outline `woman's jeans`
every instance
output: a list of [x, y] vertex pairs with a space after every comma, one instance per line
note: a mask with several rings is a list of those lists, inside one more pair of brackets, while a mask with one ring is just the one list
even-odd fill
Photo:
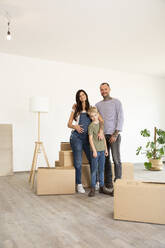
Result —
[[105, 155], [104, 151], [97, 151], [97, 156], [98, 157], [94, 158], [91, 151], [91, 158], [92, 156], [91, 161], [91, 187], [95, 187], [96, 183], [96, 175], [99, 170], [99, 179], [100, 187], [103, 187], [104, 185], [104, 171], [105, 159]]
[[76, 170], [76, 184], [81, 184], [81, 176], [82, 158], [82, 152], [84, 149], [84, 151], [89, 162], [91, 165], [90, 143], [89, 145], [89, 142], [88, 135], [84, 135], [84, 136], [82, 139], [80, 136], [77, 132], [74, 131], [71, 135], [70, 140], [70, 142], [73, 153], [74, 166]]

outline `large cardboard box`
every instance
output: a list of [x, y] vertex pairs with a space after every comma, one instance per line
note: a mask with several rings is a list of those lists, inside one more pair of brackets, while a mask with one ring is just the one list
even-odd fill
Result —
[[133, 221], [153, 223], [161, 224], [165, 224], [165, 183], [153, 183], [137, 181], [117, 180], [115, 184], [114, 193], [114, 219]]
[[[122, 165], [122, 179], [133, 180], [134, 178], [134, 165], [131, 163], [127, 162], [123, 162]], [[112, 174], [114, 180], [114, 164], [112, 164]]]
[[81, 178], [83, 187], [87, 188], [91, 186], [91, 180], [90, 165], [88, 164], [82, 164], [82, 173]]
[[12, 175], [13, 173], [13, 152], [12, 129], [12, 125], [10, 124], [0, 124], [0, 176]]
[[71, 167], [69, 168], [68, 166], [67, 168], [61, 167], [56, 168], [52, 167], [39, 167], [37, 173], [37, 195], [42, 195], [61, 194], [74, 194], [75, 192], [75, 169]]

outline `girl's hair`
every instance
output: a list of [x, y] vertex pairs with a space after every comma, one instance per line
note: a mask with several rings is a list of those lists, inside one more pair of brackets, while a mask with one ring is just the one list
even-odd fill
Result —
[[81, 89], [77, 91], [76, 96], [76, 107], [73, 118], [74, 118], [75, 121], [78, 115], [79, 115], [82, 110], [82, 102], [80, 100], [80, 93], [82, 92], [86, 95], [86, 99], [85, 104], [86, 102], [85, 106], [85, 110], [88, 112], [90, 106], [87, 93], [83, 90]]
[[91, 106], [88, 111], [89, 116], [91, 113], [98, 113], [98, 111], [96, 107], [95, 106], [93, 107]]

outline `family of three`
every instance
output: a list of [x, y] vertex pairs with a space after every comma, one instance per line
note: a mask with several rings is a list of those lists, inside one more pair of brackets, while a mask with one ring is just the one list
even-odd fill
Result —
[[113, 196], [113, 191], [112, 170], [110, 156], [110, 149], [111, 151], [112, 157], [114, 164], [114, 168], [115, 176], [114, 181], [121, 178], [122, 174], [121, 162], [120, 153], [120, 147], [121, 139], [120, 132], [122, 131], [123, 123], [123, 111], [121, 102], [117, 99], [110, 96], [110, 87], [108, 83], [102, 83], [100, 86], [100, 92], [103, 98], [103, 100], [97, 103], [96, 103], [95, 107], [91, 107], [89, 102], [87, 93], [83, 90], [79, 90], [76, 94], [76, 102], [73, 106], [68, 123], [68, 127], [72, 129], [70, 140], [71, 147], [73, 152], [74, 164], [76, 172], [76, 177], [77, 193], [85, 193], [84, 189], [81, 182], [82, 153], [84, 151], [88, 160], [90, 165], [91, 175], [91, 189], [88, 196], [95, 196], [95, 190], [99, 188], [99, 192]]

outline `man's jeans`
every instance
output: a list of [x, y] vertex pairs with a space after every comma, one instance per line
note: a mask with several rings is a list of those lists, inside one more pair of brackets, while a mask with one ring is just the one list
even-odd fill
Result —
[[86, 138], [81, 139], [77, 133], [75, 132], [74, 131], [71, 135], [70, 140], [71, 147], [73, 152], [74, 166], [76, 170], [76, 184], [81, 184], [81, 176], [82, 158], [82, 153], [83, 149], [89, 162], [90, 164], [91, 162], [90, 145], [89, 143], [88, 136], [87, 134]]
[[121, 138], [120, 134], [119, 134], [115, 142], [111, 144], [110, 144], [109, 140], [111, 136], [112, 135], [105, 135], [108, 151], [108, 155], [105, 160], [105, 184], [108, 184], [112, 182], [112, 169], [110, 157], [110, 149], [111, 151], [112, 157], [114, 164], [114, 168], [115, 176], [114, 181], [116, 181], [116, 179], [120, 179], [122, 175], [122, 171], [120, 155], [120, 148]]
[[97, 152], [97, 156], [95, 159], [92, 154], [93, 154], [91, 151], [91, 160], [92, 158], [91, 163], [91, 187], [95, 187], [96, 183], [96, 174], [99, 170], [99, 182], [101, 187], [105, 186], [104, 185], [104, 171], [105, 159], [105, 155], [104, 151], [99, 151]]

